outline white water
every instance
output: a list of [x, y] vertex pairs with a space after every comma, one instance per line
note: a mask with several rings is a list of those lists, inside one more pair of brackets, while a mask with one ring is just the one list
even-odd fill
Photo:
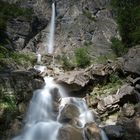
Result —
[[[33, 96], [30, 102], [28, 111], [27, 112], [25, 120], [25, 124], [21, 134], [18, 136], [12, 139], [13, 140], [57, 140], [57, 137], [59, 129], [63, 124], [61, 124], [58, 120], [62, 110], [66, 104], [72, 104], [77, 107], [80, 113], [79, 118], [78, 118], [80, 122], [81, 126], [79, 127], [83, 128], [86, 123], [95, 121], [94, 120], [94, 118], [91, 112], [89, 111], [84, 99], [72, 97], [67, 97], [67, 95], [65, 89], [61, 86], [55, 83], [52, 77], [46, 77], [44, 78], [45, 82], [45, 85], [43, 89], [36, 90], [33, 94]], [[48, 43], [47, 48], [48, 46], [48, 50], [47, 52], [51, 54], [53, 53], [54, 45], [54, 40], [55, 20], [55, 6], [53, 2], [52, 7], [52, 15], [50, 27], [50, 33], [48, 39]], [[54, 100], [54, 96], [51, 91], [56, 88], [57, 88], [60, 94], [61, 100], [61, 101], [59, 108], [58, 113], [57, 115], [55, 111], [54, 113], [54, 105], [53, 107]], [[36, 65], [34, 68], [43, 72], [46, 68], [45, 66]], [[108, 140], [104, 132], [104, 131], [101, 130], [101, 134], [102, 140]], [[37, 62], [41, 62], [41, 55], [38, 54], [37, 58]]]
[[49, 28], [48, 42], [47, 45], [47, 52], [51, 54], [53, 53], [54, 47], [54, 39], [55, 25], [55, 5], [53, 2], [52, 7], [52, 13], [51, 22]]
[[37, 63], [40, 63], [41, 61], [41, 54], [37, 54]]
[[[21, 135], [11, 140], [57, 140], [57, 136], [59, 128], [63, 125], [57, 121], [60, 119], [58, 119], [61, 112], [61, 111], [66, 104], [72, 104], [76, 106], [80, 112], [79, 119], [81, 126], [79, 127], [83, 128], [85, 124], [89, 122], [93, 122], [94, 120], [92, 113], [89, 111], [84, 99], [80, 98], [70, 97], [66, 97], [67, 95], [65, 91], [60, 85], [56, 84], [52, 77], [46, 77], [44, 78], [45, 82], [45, 85], [43, 89], [36, 90], [33, 94], [33, 96], [30, 102], [29, 107], [25, 120], [25, 125], [22, 131]], [[55, 117], [53, 117], [57, 114], [53, 111], [53, 95], [51, 91], [56, 88], [59, 90], [60, 96], [62, 98], [61, 101], [58, 112], [59, 112], [57, 116]], [[108, 140], [104, 132], [102, 130], [101, 133], [102, 140]]]

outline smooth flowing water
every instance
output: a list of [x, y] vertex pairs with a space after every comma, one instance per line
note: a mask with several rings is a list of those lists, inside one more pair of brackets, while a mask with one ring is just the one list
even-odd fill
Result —
[[[93, 115], [88, 108], [84, 99], [72, 97], [68, 97], [68, 96], [65, 89], [60, 85], [56, 84], [52, 77], [44, 77], [45, 84], [44, 88], [35, 91], [31, 100], [29, 106], [25, 119], [25, 124], [22, 131], [20, 135], [12, 139], [13, 140], [58, 140], [57, 137], [59, 130], [63, 125], [64, 124], [59, 122], [59, 118], [61, 115], [63, 108], [67, 105], [71, 104], [77, 108], [79, 113], [78, 119], [79, 121], [80, 126], [76, 126], [82, 128], [83, 128], [86, 123], [95, 121], [94, 120], [94, 116]], [[48, 48], [47, 52], [51, 54], [53, 53], [54, 45], [54, 40], [55, 20], [55, 5], [53, 2], [52, 7], [52, 15], [50, 27], [50, 33], [48, 39], [48, 43], [47, 48]], [[46, 67], [47, 66], [43, 66], [37, 65], [34, 68], [42, 72], [45, 71]], [[102, 140], [108, 140], [104, 132], [104, 131], [101, 130], [101, 134]], [[39, 53], [37, 57], [37, 63], [41, 62], [41, 56]], [[57, 108], [54, 104], [54, 103], [58, 102], [57, 106]]]
[[[25, 125], [20, 136], [18, 136], [11, 140], [57, 140], [57, 136], [59, 129], [63, 124], [62, 124], [58, 121], [61, 114], [62, 109], [64, 108], [66, 104], [72, 104], [77, 107], [80, 113], [79, 115], [79, 119], [81, 126], [79, 127], [83, 128], [85, 124], [89, 122], [93, 122], [94, 120], [92, 113], [89, 110], [86, 104], [84, 99], [80, 98], [71, 97], [67, 97], [67, 94], [65, 90], [60, 85], [56, 84], [52, 77], [46, 77], [44, 78], [45, 82], [45, 85], [43, 89], [36, 90], [33, 94], [33, 96], [30, 102], [29, 106], [25, 120]], [[55, 98], [53, 98], [58, 96], [58, 93], [60, 93], [59, 96], [59, 100], [61, 97], [61, 101], [58, 108], [58, 113], [57, 116], [55, 111], [54, 113], [54, 107], [53, 105]], [[107, 138], [104, 132], [102, 130], [101, 133], [102, 140], [107, 140]], [[54, 91], [60, 91], [58, 92], [51, 92], [55, 89], [58, 89]]]
[[55, 83], [52, 77], [46, 77], [44, 78], [45, 82], [45, 85], [43, 89], [36, 90], [33, 94], [33, 96], [30, 102], [29, 108], [25, 119], [25, 125], [22, 131], [21, 135], [13, 139], [14, 140], [57, 140], [57, 135], [59, 128], [63, 125], [59, 122], [58, 121], [59, 113], [58, 114], [55, 118], [54, 116], [57, 114], [54, 112], [53, 104], [54, 100], [53, 97], [58, 95], [55, 93], [53, 93], [57, 95], [53, 95], [52, 92], [53, 89], [58, 89], [60, 94], [61, 101], [58, 112], [62, 112], [61, 111], [61, 109], [67, 104], [73, 103], [76, 107], [78, 107], [80, 113], [79, 117], [79, 121], [80, 119], [82, 126], [80, 127], [83, 127], [85, 123], [93, 121], [93, 117], [91, 113], [88, 109], [84, 100], [79, 98], [70, 97], [66, 97], [67, 95], [64, 89], [59, 85]]
[[51, 22], [49, 28], [48, 42], [47, 45], [47, 52], [50, 54], [52, 54], [54, 49], [54, 39], [55, 25], [55, 5], [53, 2], [52, 7], [52, 13]]

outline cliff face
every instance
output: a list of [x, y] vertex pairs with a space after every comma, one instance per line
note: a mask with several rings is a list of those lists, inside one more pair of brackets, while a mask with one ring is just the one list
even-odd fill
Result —
[[[110, 45], [110, 39], [113, 37], [119, 37], [116, 23], [113, 19], [113, 14], [109, 4], [110, 0], [99, 0], [101, 1], [95, 0], [80, 0], [76, 1], [72, 0], [55, 0], [56, 10], [56, 20], [55, 53], [56, 55], [60, 54], [65, 51], [69, 56], [73, 55], [74, 48], [82, 47], [86, 47], [92, 57], [104, 54], [107, 54], [111, 52]], [[15, 48], [19, 50], [25, 48], [32, 51], [37, 51], [38, 46], [43, 46], [39, 45], [46, 41], [46, 37], [48, 33], [48, 24], [50, 20], [51, 14], [51, 5], [52, 1], [48, 0], [41, 0], [43, 1], [36, 0], [32, 1], [26, 0], [20, 2], [16, 0], [11, 0], [10, 3], [16, 3], [21, 7], [28, 8], [32, 9], [33, 13], [29, 19], [19, 17], [15, 19], [8, 20], [7, 29], [7, 33], [13, 42], [16, 47]]]

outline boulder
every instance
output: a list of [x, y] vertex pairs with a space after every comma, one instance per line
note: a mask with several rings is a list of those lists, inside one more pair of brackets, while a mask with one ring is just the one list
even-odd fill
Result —
[[88, 140], [102, 140], [101, 137], [101, 132], [100, 128], [95, 124], [97, 123], [92, 122], [94, 123], [87, 123], [84, 128], [85, 136]]
[[61, 115], [59, 117], [59, 121], [63, 123], [68, 123], [73, 125], [77, 125], [78, 123], [78, 119], [80, 114], [79, 110], [75, 105], [71, 104], [66, 104], [62, 109], [59, 115]]
[[128, 73], [133, 74], [140, 75], [140, 45], [138, 45], [134, 47], [128, 50], [130, 51], [124, 56], [123, 61], [123, 70]]
[[92, 65], [85, 69], [75, 70], [67, 72], [63, 74], [57, 76], [56, 74], [55, 79], [58, 83], [60, 83], [66, 85], [70, 90], [71, 91], [76, 91], [86, 86], [91, 81], [95, 82], [93, 83], [98, 83], [102, 81], [105, 77], [112, 73], [116, 68], [116, 65], [108, 63], [108, 64], [105, 65], [101, 64], [96, 65]]
[[64, 125], [66, 126], [62, 126], [59, 130], [58, 135], [58, 140], [84, 140], [84, 138], [82, 130], [78, 128], [76, 128], [70, 125]]
[[104, 130], [106, 134], [110, 140], [117, 140], [118, 138], [118, 140], [123, 138], [124, 132], [124, 128], [123, 130], [122, 126], [118, 125], [109, 125], [107, 126], [106, 127], [105, 125]]
[[[124, 85], [118, 90], [116, 94], [110, 95], [100, 100], [97, 105], [97, 110], [99, 114], [102, 114], [106, 112], [109, 113], [119, 110], [121, 103], [122, 105], [129, 101], [135, 102], [136, 104], [137, 100], [137, 96], [134, 91], [134, 87], [127, 84]], [[130, 115], [133, 115], [133, 113], [131, 112], [132, 114]]]

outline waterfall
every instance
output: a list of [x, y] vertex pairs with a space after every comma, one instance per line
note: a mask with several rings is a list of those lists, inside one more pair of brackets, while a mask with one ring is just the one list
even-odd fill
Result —
[[[30, 102], [29, 106], [25, 119], [25, 125], [22, 131], [21, 135], [17, 136], [11, 140], [57, 140], [57, 137], [59, 130], [63, 125], [64, 124], [59, 121], [59, 117], [61, 116], [62, 111], [66, 105], [71, 105], [75, 106], [78, 110], [79, 114], [78, 121], [79, 119], [79, 125], [76, 127], [82, 129], [86, 123], [89, 123], [94, 121], [94, 117], [88, 108], [84, 99], [80, 98], [72, 97], [68, 97], [68, 96], [64, 88], [63, 89], [60, 85], [56, 84], [52, 77], [44, 77], [45, 84], [44, 88], [34, 91], [33, 96]], [[54, 106], [54, 102], [58, 102], [61, 98], [61, 102], [58, 105], [58, 109], [57, 113], [53, 110], [55, 110], [56, 106]], [[108, 140], [104, 132], [102, 130], [101, 133], [102, 140]]]
[[51, 54], [53, 53], [54, 47], [54, 38], [55, 24], [55, 5], [53, 2], [52, 7], [52, 13], [51, 22], [49, 28], [48, 42], [47, 45], [47, 52]]
[[[39, 90], [34, 91], [33, 96], [30, 102], [28, 110], [24, 121], [25, 123], [20, 135], [12, 139], [13, 140], [58, 140], [57, 136], [58, 136], [59, 129], [64, 125], [64, 123], [60, 121], [62, 116], [64, 116], [62, 114], [66, 106], [70, 105], [72, 107], [77, 111], [76, 114], [76, 127], [80, 129], [78, 130], [84, 131], [84, 127], [86, 123], [89, 123], [94, 121], [94, 117], [90, 110], [88, 108], [84, 99], [81, 98], [69, 97], [65, 89], [60, 85], [55, 83], [54, 79], [51, 77], [44, 77], [45, 85], [42, 89], [37, 89]], [[48, 39], [48, 46], [47, 44], [48, 49], [48, 53], [52, 54], [53, 52], [54, 40], [55, 20], [55, 5], [53, 2], [52, 7], [52, 15], [50, 27], [50, 33]], [[46, 66], [43, 66], [37, 65], [33, 67], [41, 72], [45, 72]], [[108, 140], [103, 130], [101, 130], [101, 136], [102, 140]], [[37, 62], [41, 62], [41, 55], [40, 56], [38, 53]], [[86, 140], [86, 139], [83, 133], [83, 138]], [[71, 111], [67, 113], [71, 114]]]

